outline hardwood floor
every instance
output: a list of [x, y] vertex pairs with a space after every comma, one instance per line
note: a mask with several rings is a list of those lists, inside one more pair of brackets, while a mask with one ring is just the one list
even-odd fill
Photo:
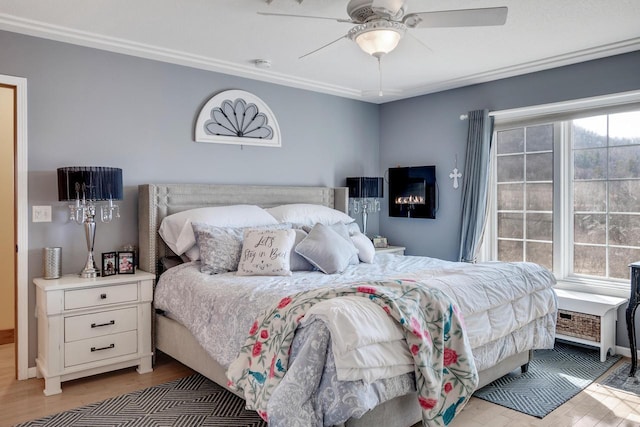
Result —
[[47, 397], [42, 393], [44, 386], [44, 380], [35, 378], [19, 381], [15, 379], [14, 362], [14, 344], [0, 345], [0, 426], [4, 427], [88, 404], [190, 375], [194, 371], [165, 355], [159, 353], [153, 372], [141, 375], [137, 373], [134, 367], [61, 383], [63, 393]]
[[[13, 344], [0, 345], [0, 426], [6, 426], [66, 410], [189, 375], [194, 372], [167, 356], [159, 353], [153, 373], [139, 375], [133, 367], [92, 377], [64, 382], [62, 394], [46, 397], [42, 393], [44, 380], [36, 378], [18, 382], [14, 377], [13, 355], [14, 349]], [[640, 426], [640, 396], [605, 387], [595, 382], [569, 401], [541, 420], [479, 399], [473, 398], [449, 426], [456, 427], [500, 426], [521, 427], [563, 427], [567, 426], [586, 427], [625, 427]], [[600, 378], [606, 378], [607, 372]]]
[[573, 398], [542, 419], [535, 418], [510, 409], [499, 406], [474, 397], [450, 425], [450, 427], [474, 427], [485, 426], [500, 427], [504, 426], [517, 427], [567, 427], [571, 426], [582, 427], [640, 427], [640, 396], [601, 385], [598, 382], [608, 377], [609, 373], [617, 368], [624, 360], [623, 358], [597, 380]]

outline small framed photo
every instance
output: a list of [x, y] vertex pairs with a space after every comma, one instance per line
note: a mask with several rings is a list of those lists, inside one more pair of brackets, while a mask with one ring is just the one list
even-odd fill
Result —
[[102, 254], [102, 276], [109, 276], [117, 274], [117, 252], [107, 252]]
[[385, 237], [377, 236], [373, 238], [373, 243], [375, 248], [384, 248], [388, 247], [387, 239]]
[[131, 251], [122, 251], [117, 253], [118, 269], [118, 274], [135, 274], [135, 253]]

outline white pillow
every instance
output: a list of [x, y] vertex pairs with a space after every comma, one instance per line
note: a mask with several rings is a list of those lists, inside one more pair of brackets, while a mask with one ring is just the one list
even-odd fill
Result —
[[347, 240], [341, 236], [329, 226], [319, 223], [314, 226], [306, 237], [295, 247], [295, 251], [306, 259], [317, 268], [326, 274], [342, 273], [348, 266], [352, 257], [357, 256], [357, 251], [353, 243]]
[[290, 262], [290, 255], [294, 245], [296, 234], [294, 230], [290, 229], [285, 230], [269, 229], [248, 229], [244, 231], [244, 236], [242, 250], [236, 275], [251, 276], [257, 275], [264, 276], [286, 276], [291, 275]]
[[274, 218], [263, 209], [254, 205], [232, 205], [228, 206], [206, 207], [179, 212], [168, 216], [163, 219], [158, 232], [167, 245], [176, 255], [180, 255], [194, 246], [196, 242], [191, 223], [196, 222], [207, 224], [219, 227], [236, 227], [259, 226], [277, 224]]
[[327, 224], [325, 225], [334, 224], [340, 222], [346, 224], [356, 221], [343, 212], [325, 206], [312, 204], [288, 204], [266, 209], [279, 223], [288, 222], [296, 224], [312, 226], [317, 223]]
[[360, 227], [359, 226], [357, 222], [354, 222], [347, 225], [347, 229], [349, 233], [350, 236], [361, 233]]
[[356, 233], [350, 237], [352, 241], [358, 251], [358, 256], [361, 261], [367, 263], [373, 263], [375, 255], [375, 248], [371, 240], [367, 236], [362, 233]]

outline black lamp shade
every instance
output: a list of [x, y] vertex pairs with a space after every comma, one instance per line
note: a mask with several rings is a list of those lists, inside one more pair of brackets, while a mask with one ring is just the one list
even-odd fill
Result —
[[349, 190], [349, 198], [383, 198], [383, 178], [379, 177], [352, 177], [346, 179]]
[[75, 167], [65, 167], [57, 169], [59, 201], [67, 201], [85, 198], [89, 200], [123, 200], [123, 190], [122, 169], [107, 167]]

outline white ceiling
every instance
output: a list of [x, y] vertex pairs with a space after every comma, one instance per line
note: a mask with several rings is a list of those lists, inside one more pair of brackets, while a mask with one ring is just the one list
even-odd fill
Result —
[[[612, 55], [640, 49], [640, 0], [406, 0], [407, 12], [506, 6], [509, 10], [506, 25], [485, 27], [410, 29], [394, 51], [382, 58], [382, 97], [378, 97], [379, 77], [376, 59], [361, 51], [353, 41], [345, 38], [303, 59], [297, 58], [346, 34], [352, 25], [329, 20], [299, 19], [257, 15], [257, 11], [343, 18], [348, 19], [345, 0], [272, 0], [270, 4], [262, 0], [0, 0], [0, 29], [12, 31], [159, 60], [376, 103], [380, 103]], [[267, 69], [256, 68], [255, 59], [269, 59], [272, 65]]]

